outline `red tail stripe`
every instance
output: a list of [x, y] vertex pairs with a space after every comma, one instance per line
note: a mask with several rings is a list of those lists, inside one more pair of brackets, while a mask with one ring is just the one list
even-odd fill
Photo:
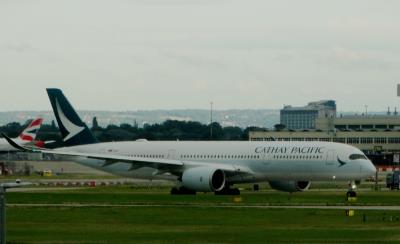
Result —
[[44, 148], [45, 142], [43, 141], [35, 141], [35, 145], [39, 147]]
[[40, 118], [38, 119], [37, 119], [31, 122], [32, 123], [28, 126], [31, 127], [41, 125], [43, 120], [44, 119]]
[[22, 140], [29, 141], [33, 141], [33, 137], [28, 135], [22, 134], [21, 133], [20, 137]]

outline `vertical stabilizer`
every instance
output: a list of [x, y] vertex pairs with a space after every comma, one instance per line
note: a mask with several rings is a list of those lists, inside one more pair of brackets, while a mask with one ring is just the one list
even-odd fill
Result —
[[29, 142], [35, 140], [37, 133], [41, 126], [43, 119], [41, 118], [36, 118], [29, 124], [19, 136], [21, 140]]
[[55, 116], [64, 142], [65, 146], [73, 146], [78, 145], [89, 144], [98, 142], [97, 140], [87, 126], [81, 119], [69, 102], [60, 89], [48, 88], [47, 91], [53, 110]]

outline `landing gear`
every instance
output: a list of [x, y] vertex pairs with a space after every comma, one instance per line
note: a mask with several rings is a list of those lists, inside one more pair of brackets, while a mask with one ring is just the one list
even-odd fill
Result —
[[357, 198], [357, 195], [356, 190], [357, 186], [356, 182], [352, 181], [349, 184], [349, 189], [346, 194], [346, 201], [351, 202], [356, 202]]
[[188, 189], [184, 187], [174, 187], [173, 189], [172, 187], [170, 194], [173, 195], [196, 195], [196, 191]]
[[350, 202], [352, 201], [356, 201], [355, 200], [357, 197], [357, 193], [354, 191], [348, 191], [346, 194], [346, 200]]
[[240, 195], [240, 190], [238, 188], [234, 188], [232, 189], [228, 186], [224, 187], [221, 191], [217, 191], [216, 190], [215, 195]]

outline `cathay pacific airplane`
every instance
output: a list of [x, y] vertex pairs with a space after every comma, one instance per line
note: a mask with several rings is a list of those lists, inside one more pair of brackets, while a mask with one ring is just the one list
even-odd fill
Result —
[[[33, 145], [37, 146], [42, 147], [44, 146], [44, 142], [35, 140], [36, 136], [37, 133], [41, 126], [43, 119], [41, 118], [36, 118], [29, 124], [19, 136], [19, 137], [12, 139], [15, 141], [19, 144], [22, 145]], [[9, 144], [4, 138], [0, 138], [0, 153], [4, 153], [14, 151], [18, 150], [17, 149]]]
[[[178, 187], [172, 189], [171, 194], [193, 194], [197, 192], [214, 192], [218, 194], [239, 194], [238, 189], [231, 189], [232, 184], [243, 183], [269, 182], [274, 189], [291, 192], [308, 190], [311, 181], [358, 181], [374, 175], [376, 168], [359, 149], [345, 144], [325, 142], [283, 142], [273, 141], [269, 142], [233, 141], [148, 141], [144, 139], [133, 141], [100, 143], [95, 138], [87, 126], [80, 118], [66, 98], [60, 89], [47, 89], [51, 104], [62, 135], [65, 147], [52, 150], [34, 150], [46, 153], [60, 155], [78, 163], [114, 174], [128, 177], [146, 179], [167, 179], [177, 181]], [[10, 140], [11, 144], [23, 150], [28, 150]]]

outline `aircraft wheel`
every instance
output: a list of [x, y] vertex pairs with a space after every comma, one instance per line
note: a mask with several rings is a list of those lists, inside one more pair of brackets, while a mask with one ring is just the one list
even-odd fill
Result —
[[355, 202], [357, 199], [357, 193], [354, 191], [351, 190], [347, 192], [346, 195], [346, 201], [351, 202]]
[[215, 194], [216, 195], [240, 195], [240, 190], [237, 188], [232, 188], [234, 189], [229, 188], [225, 188], [220, 191], [216, 191]]
[[170, 194], [173, 195], [196, 195], [196, 191], [192, 190], [182, 187], [175, 187], [171, 189]]

